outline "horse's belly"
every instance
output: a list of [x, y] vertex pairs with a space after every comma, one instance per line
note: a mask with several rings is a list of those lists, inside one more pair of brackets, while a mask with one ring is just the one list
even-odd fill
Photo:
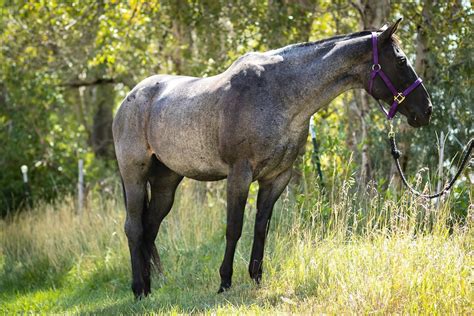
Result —
[[166, 148], [159, 146], [154, 152], [158, 159], [170, 169], [183, 176], [197, 180], [206, 181], [211, 181], [223, 179], [227, 177], [228, 169], [227, 165], [221, 161], [219, 157], [214, 157], [208, 153], [203, 151], [189, 150], [189, 148], [184, 148], [174, 145], [176, 146], [170, 146]]
[[179, 174], [193, 179], [209, 181], [222, 179], [226, 177], [228, 173], [228, 166], [221, 158], [218, 150], [219, 146], [217, 133], [212, 126], [206, 126], [206, 122], [202, 122], [198, 116], [188, 116], [191, 118], [181, 117], [169, 118], [165, 121], [163, 120], [151, 121], [152, 125], [148, 139], [152, 151], [162, 163], [172, 170]]

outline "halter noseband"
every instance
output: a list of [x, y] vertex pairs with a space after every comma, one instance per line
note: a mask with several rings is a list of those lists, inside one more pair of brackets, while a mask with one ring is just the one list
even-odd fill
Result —
[[376, 98], [382, 110], [386, 115], [388, 120], [391, 120], [397, 112], [398, 105], [402, 103], [408, 95], [410, 93], [419, 85], [423, 82], [421, 78], [417, 78], [407, 89], [402, 92], [398, 92], [390, 80], [387, 76], [383, 71], [381, 66], [378, 60], [377, 35], [375, 32], [372, 33], [373, 63], [370, 76], [369, 88], [369, 92], [373, 97], [372, 92], [373, 83], [377, 75], [378, 75], [382, 78], [386, 85], [393, 95], [394, 100], [388, 113], [377, 98]]

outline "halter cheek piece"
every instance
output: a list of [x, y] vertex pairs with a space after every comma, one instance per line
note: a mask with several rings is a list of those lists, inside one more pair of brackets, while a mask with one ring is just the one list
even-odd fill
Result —
[[379, 75], [393, 95], [393, 102], [388, 113], [377, 98], [377, 100], [382, 110], [389, 120], [393, 118], [397, 111], [398, 105], [404, 101], [406, 96], [412, 92], [416, 87], [422, 83], [422, 78], [417, 78], [407, 89], [402, 92], [398, 92], [390, 80], [387, 76], [383, 71], [381, 66], [378, 60], [377, 35], [375, 32], [372, 32], [372, 41], [373, 59], [373, 63], [370, 76], [369, 88], [369, 92], [373, 97], [372, 93], [373, 83], [377, 75]]

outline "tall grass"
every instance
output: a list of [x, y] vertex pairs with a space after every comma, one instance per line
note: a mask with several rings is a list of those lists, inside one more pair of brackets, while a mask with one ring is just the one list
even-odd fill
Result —
[[341, 179], [340, 189], [324, 193], [314, 189], [302, 193], [289, 189], [284, 192], [276, 207], [266, 248], [263, 283], [259, 288], [250, 281], [247, 271], [253, 233], [255, 190], [254, 186], [247, 208], [243, 234], [235, 256], [233, 289], [222, 295], [216, 294], [219, 281], [218, 268], [223, 257], [225, 229], [225, 197], [222, 183], [210, 185], [206, 195], [200, 194], [194, 182], [186, 181], [181, 185], [174, 208], [163, 224], [157, 242], [165, 270], [164, 275], [153, 279], [153, 294], [143, 301], [135, 302], [129, 289], [130, 269], [128, 250], [123, 225], [125, 212], [121, 199], [92, 196], [84, 213], [76, 216], [74, 201], [70, 196], [53, 204], [41, 204], [33, 209], [0, 222], [0, 312], [39, 311], [62, 312], [123, 313], [153, 311], [158, 312], [264, 313], [285, 312], [328, 313], [379, 313], [463, 314], [473, 312], [473, 219], [470, 213], [463, 222], [456, 222], [451, 216], [452, 196], [437, 204], [414, 198], [407, 194], [394, 197], [392, 193], [382, 194], [373, 188], [363, 195], [350, 191], [354, 181], [349, 177]]

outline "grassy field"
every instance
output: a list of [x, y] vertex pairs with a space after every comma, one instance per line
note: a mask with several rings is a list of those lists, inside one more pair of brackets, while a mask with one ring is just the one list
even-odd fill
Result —
[[287, 190], [277, 204], [266, 250], [263, 284], [259, 287], [253, 285], [247, 273], [255, 211], [253, 194], [247, 208], [243, 234], [236, 253], [233, 288], [224, 294], [216, 294], [220, 280], [218, 270], [224, 252], [225, 202], [221, 183], [204, 197], [195, 193], [192, 182], [186, 182], [180, 187], [176, 205], [163, 224], [157, 243], [164, 266], [164, 275], [153, 278], [153, 295], [141, 301], [134, 301], [130, 287], [130, 266], [126, 239], [123, 232], [124, 208], [120, 198], [90, 197], [87, 208], [81, 216], [75, 214], [74, 202], [70, 197], [54, 204], [42, 204], [27, 212], [0, 222], [0, 313], [33, 312], [60, 313], [106, 313], [110, 314], [156, 312], [171, 313], [271, 313], [278, 312], [383, 314], [387, 313], [412, 314], [472, 314], [474, 310], [473, 291], [474, 241], [472, 213], [468, 215], [465, 224], [453, 224], [450, 215], [451, 198], [437, 206], [407, 195], [399, 197], [382, 196], [375, 192], [362, 199], [349, 193], [350, 181], [343, 184], [339, 192], [330, 192], [325, 197], [317, 193], [294, 196]]

